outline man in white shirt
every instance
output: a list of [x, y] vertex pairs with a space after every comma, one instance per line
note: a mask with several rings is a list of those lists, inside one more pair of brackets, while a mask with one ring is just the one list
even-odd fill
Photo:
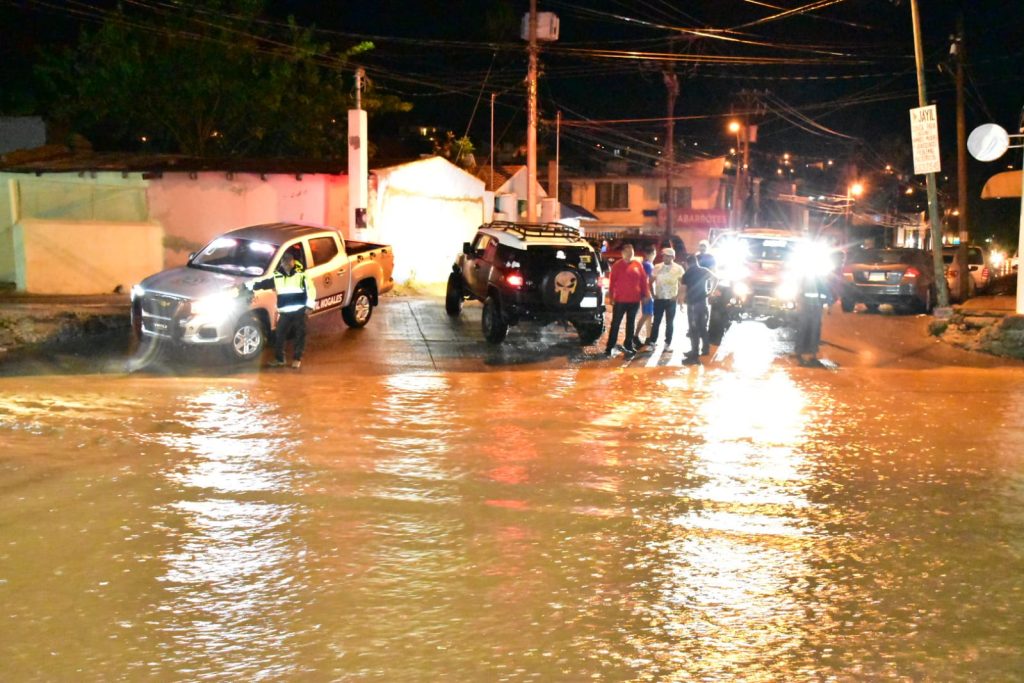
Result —
[[666, 247], [661, 250], [662, 261], [654, 267], [651, 280], [653, 285], [654, 301], [654, 311], [653, 326], [649, 343], [654, 344], [658, 340], [662, 318], [666, 319], [666, 341], [665, 350], [671, 350], [674, 327], [674, 319], [678, 304], [682, 303], [680, 285], [684, 272], [682, 266], [675, 262], [675, 251], [670, 247]]

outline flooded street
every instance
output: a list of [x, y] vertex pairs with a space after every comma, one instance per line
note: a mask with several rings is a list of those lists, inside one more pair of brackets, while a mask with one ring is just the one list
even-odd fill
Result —
[[[352, 368], [314, 344], [303, 372], [246, 370], [225, 376], [141, 374], [31, 375], [0, 377], [0, 674], [3, 680], [677, 680], [1013, 680], [1024, 671], [1024, 375], [1020, 367], [900, 369], [858, 366], [834, 372], [793, 367], [770, 357], [694, 369], [609, 362], [519, 364], [470, 370], [444, 366], [435, 347], [430, 367], [400, 364], [387, 371]], [[366, 331], [378, 345], [402, 326], [384, 317]]]

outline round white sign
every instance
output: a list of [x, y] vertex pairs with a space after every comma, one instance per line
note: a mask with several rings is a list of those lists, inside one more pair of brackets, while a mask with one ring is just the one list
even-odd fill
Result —
[[980, 161], [988, 162], [999, 158], [1005, 153], [1009, 146], [1009, 137], [1007, 131], [997, 124], [988, 123], [975, 128], [970, 134], [967, 141], [967, 146], [971, 156]]

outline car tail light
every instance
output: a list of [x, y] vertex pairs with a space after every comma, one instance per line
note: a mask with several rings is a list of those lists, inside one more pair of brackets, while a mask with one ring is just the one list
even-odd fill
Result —
[[608, 289], [610, 285], [610, 280], [607, 275], [603, 275], [599, 277], [598, 282], [599, 286], [604, 290]]
[[904, 277], [909, 278], [916, 278], [921, 275], [921, 271], [914, 267], [912, 265], [906, 269], [904, 273]]
[[982, 270], [982, 280], [986, 282], [989, 278], [990, 274], [989, 268], [987, 267], [983, 267]]
[[521, 273], [515, 272], [511, 272], [506, 277], [506, 281], [509, 286], [516, 288], [521, 288], [524, 283], [524, 279]]

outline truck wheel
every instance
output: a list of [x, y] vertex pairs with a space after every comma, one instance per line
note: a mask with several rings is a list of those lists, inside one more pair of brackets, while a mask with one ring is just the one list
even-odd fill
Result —
[[461, 313], [463, 305], [463, 291], [462, 287], [461, 276], [453, 272], [448, 278], [445, 301], [445, 309], [447, 314], [453, 317], [457, 316]]
[[373, 307], [372, 298], [369, 291], [363, 286], [358, 286], [349, 305], [342, 309], [342, 317], [347, 326], [351, 328], [362, 328], [368, 323], [372, 315]]
[[594, 343], [600, 338], [604, 331], [603, 323], [597, 322], [583, 322], [575, 323], [573, 324], [577, 332], [581, 345], [588, 346]]
[[850, 299], [846, 298], [841, 298], [841, 307], [843, 312], [848, 313], [853, 312], [855, 307], [855, 302]]
[[484, 303], [482, 317], [482, 327], [484, 336], [487, 341], [493, 344], [501, 343], [506, 337], [508, 330], [508, 324], [503, 317], [500, 308], [498, 301], [493, 296], [489, 296]]
[[249, 362], [259, 357], [266, 343], [267, 335], [265, 328], [261, 320], [253, 313], [248, 313], [239, 318], [234, 327], [229, 342], [224, 348], [224, 352], [230, 360], [238, 362]]

